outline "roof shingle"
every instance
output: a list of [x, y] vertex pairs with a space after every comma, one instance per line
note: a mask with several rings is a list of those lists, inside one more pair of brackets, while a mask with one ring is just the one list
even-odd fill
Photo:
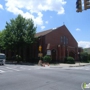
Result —
[[35, 34], [35, 37], [38, 37], [43, 36], [53, 31], [53, 29], [48, 29], [50, 30], [43, 31]]

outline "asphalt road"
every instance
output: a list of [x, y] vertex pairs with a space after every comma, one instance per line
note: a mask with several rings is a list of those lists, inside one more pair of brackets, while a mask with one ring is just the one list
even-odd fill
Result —
[[[88, 83], [86, 84], [90, 83], [90, 66], [82, 67], [77, 67], [61, 68], [53, 68], [45, 67], [33, 66], [17, 65], [6, 65], [4, 66], [0, 66], [0, 90], [82, 90], [81, 88], [81, 84], [84, 82]], [[88, 68], [88, 70], [84, 69], [87, 68]], [[88, 90], [90, 90], [89, 88]]]

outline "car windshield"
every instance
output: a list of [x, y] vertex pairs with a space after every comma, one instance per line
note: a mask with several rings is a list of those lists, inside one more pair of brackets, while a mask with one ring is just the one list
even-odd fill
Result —
[[5, 55], [0, 55], [0, 59], [5, 59], [6, 58]]

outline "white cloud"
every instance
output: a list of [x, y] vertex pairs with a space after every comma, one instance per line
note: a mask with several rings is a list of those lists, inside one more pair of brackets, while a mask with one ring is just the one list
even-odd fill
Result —
[[48, 21], [45, 21], [46, 24], [48, 24]]
[[[32, 18], [34, 21], [36, 25], [41, 25], [42, 27], [43, 23], [42, 17], [43, 17], [42, 11], [53, 11], [58, 13], [56, 14], [64, 14], [65, 12], [63, 6], [64, 4], [65, 6], [66, 2], [65, 0], [5, 0], [6, 2], [5, 6], [6, 4], [6, 10], [15, 14], [16, 15], [20, 14], [25, 17], [28, 18]], [[36, 18], [34, 15], [35, 13], [37, 16]], [[24, 8], [24, 12], [23, 10]]]
[[41, 26], [41, 29], [44, 29], [45, 27], [46, 26]]
[[55, 27], [51, 29], [56, 29], [58, 27]]
[[81, 31], [81, 29], [77, 28], [76, 31]]
[[0, 3], [0, 9], [3, 9], [3, 7]]
[[90, 41], [79, 41], [78, 44], [79, 47], [87, 48], [90, 47]]

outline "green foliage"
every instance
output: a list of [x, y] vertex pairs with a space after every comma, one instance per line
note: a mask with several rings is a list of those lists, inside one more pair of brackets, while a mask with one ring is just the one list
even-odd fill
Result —
[[84, 62], [88, 63], [89, 61], [89, 57], [87, 52], [82, 52], [81, 54], [80, 52], [80, 57], [82, 62]]
[[67, 63], [70, 64], [75, 64], [75, 61], [73, 57], [67, 57]]
[[51, 57], [49, 55], [45, 55], [43, 58], [43, 62], [51, 62]]
[[18, 64], [21, 60], [21, 56], [20, 55], [16, 55], [16, 60]]
[[5, 30], [1, 30], [3, 31], [0, 31], [0, 48], [5, 49], [5, 45], [4, 47], [5, 43], [5, 39], [4, 41], [5, 33], [6, 33]]
[[20, 55], [16, 55], [16, 59], [19, 59], [20, 61], [21, 57]]
[[88, 54], [88, 59], [90, 63], [90, 54]]
[[5, 29], [1, 32], [0, 33], [0, 44], [3, 48], [8, 49], [12, 49], [12, 50], [16, 48], [14, 47], [18, 47], [18, 48], [22, 46], [24, 44], [30, 44], [34, 42], [35, 40], [34, 39], [36, 38], [34, 38], [36, 31], [36, 27], [35, 27], [32, 19], [26, 19], [24, 18], [20, 15], [18, 15], [17, 18], [13, 19], [11, 19], [9, 23], [7, 21], [6, 24]]

